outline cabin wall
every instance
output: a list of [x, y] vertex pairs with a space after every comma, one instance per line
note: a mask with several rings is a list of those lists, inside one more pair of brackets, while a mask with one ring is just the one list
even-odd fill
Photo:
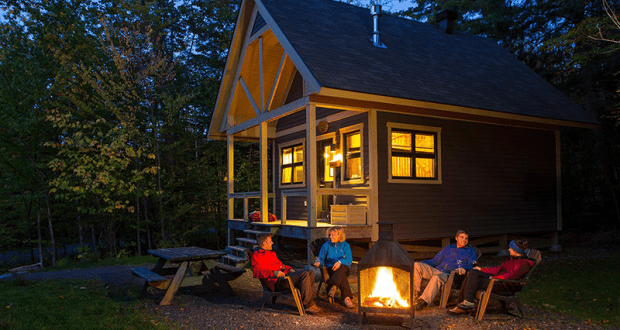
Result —
[[[557, 212], [555, 132], [549, 131], [413, 116], [391, 113], [378, 113], [378, 166], [379, 170], [378, 191], [379, 221], [395, 221], [394, 238], [399, 240], [446, 237], [452, 237], [458, 228], [466, 229], [472, 236], [553, 231], [557, 230]], [[388, 183], [388, 139], [386, 126], [387, 122], [394, 122], [428, 126], [441, 127], [441, 154], [442, 184]]]
[[[290, 188], [280, 188], [279, 185], [281, 175], [279, 165], [281, 161], [279, 153], [279, 146], [290, 141], [301, 139], [305, 140], [306, 134], [305, 128], [299, 128], [299, 125], [305, 125], [305, 111], [302, 110], [279, 119], [276, 128], [276, 136], [283, 131], [288, 130], [289, 134], [278, 136], [275, 141], [276, 162], [275, 171], [275, 187], [274, 191], [276, 195], [276, 217], [281, 218], [282, 205], [281, 194], [282, 190]], [[354, 125], [363, 124], [363, 155], [364, 161], [363, 168], [365, 183], [363, 184], [348, 185], [338, 184], [341, 188], [363, 185], [367, 185], [369, 180], [368, 151], [369, 146], [368, 141], [367, 113], [352, 113], [352, 116], [340, 120], [329, 122], [329, 126], [328, 131], [323, 135], [327, 135], [336, 133], [336, 142], [340, 147], [340, 130]], [[307, 208], [304, 204], [306, 197], [287, 197], [287, 219], [300, 220], [307, 220]], [[342, 196], [338, 196], [337, 204], [361, 204], [366, 205], [366, 197]], [[323, 108], [317, 108], [316, 113], [317, 123], [325, 119], [329, 116], [343, 112], [342, 110]], [[323, 134], [317, 132], [317, 138], [320, 139]], [[296, 126], [299, 130], [295, 130]], [[319, 169], [312, 169], [316, 171]]]

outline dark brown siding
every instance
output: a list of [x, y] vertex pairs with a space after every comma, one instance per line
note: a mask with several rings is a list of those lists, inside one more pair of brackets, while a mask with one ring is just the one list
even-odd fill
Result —
[[[459, 227], [468, 230], [472, 236], [551, 231], [557, 228], [555, 141], [556, 132], [422, 117], [388, 113], [380, 113], [378, 117], [379, 213], [380, 220], [395, 221], [395, 240], [443, 237], [451, 237]], [[441, 137], [442, 184], [412, 184], [388, 183], [387, 121], [442, 128]]]

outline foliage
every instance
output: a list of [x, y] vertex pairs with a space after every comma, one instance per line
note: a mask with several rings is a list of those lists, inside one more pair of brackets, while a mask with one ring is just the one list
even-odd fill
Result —
[[569, 261], [549, 265], [541, 264], [531, 283], [524, 289], [523, 302], [529, 305], [570, 315], [592, 322], [608, 326], [620, 327], [620, 315], [616, 312], [620, 307], [620, 299], [614, 290], [609, 290], [620, 285], [620, 256], [616, 255], [602, 260]]
[[96, 328], [117, 329], [177, 329], [182, 327], [155, 315], [151, 314], [145, 304], [137, 299], [137, 293], [132, 291], [115, 292], [113, 288], [96, 281], [49, 281], [32, 283], [24, 281], [0, 282], [0, 289], [3, 293], [0, 299], [0, 329], [92, 329]]
[[[202, 0], [144, 2], [132, 1], [0, 1], [0, 46], [0, 72], [5, 83], [0, 85], [0, 177], [2, 221], [0, 231], [12, 234], [0, 236], [0, 248], [22, 248], [37, 243], [36, 224], [37, 209], [43, 216], [43, 230], [47, 228], [47, 209], [49, 205], [50, 230], [42, 237], [44, 245], [52, 241], [51, 233], [55, 233], [60, 244], [80, 243], [85, 256], [96, 259], [103, 253], [113, 256], [138, 252], [155, 246], [197, 244], [221, 248], [225, 234], [225, 145], [208, 142], [206, 136], [240, 1]], [[121, 240], [126, 242], [124, 249], [118, 249]], [[51, 219], [56, 226], [52, 232]]]

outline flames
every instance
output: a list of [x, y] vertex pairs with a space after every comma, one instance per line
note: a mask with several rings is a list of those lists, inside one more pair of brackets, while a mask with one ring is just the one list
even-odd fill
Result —
[[377, 271], [377, 275], [372, 292], [365, 300], [365, 305], [372, 305], [375, 307], [406, 308], [410, 306], [408, 301], [402, 298], [397, 287], [397, 285], [394, 280], [393, 269], [389, 267], [379, 267]]

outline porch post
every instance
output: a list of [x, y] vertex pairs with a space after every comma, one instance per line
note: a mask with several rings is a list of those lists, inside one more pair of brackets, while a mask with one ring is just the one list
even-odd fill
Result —
[[375, 243], [378, 239], [379, 233], [377, 224], [379, 215], [378, 208], [378, 163], [377, 118], [377, 111], [372, 109], [368, 111], [368, 122], [369, 156], [369, 193], [367, 198], [368, 212], [368, 221], [371, 226], [372, 224], [371, 235], [371, 241]]
[[[227, 220], [230, 220], [234, 218], [234, 200], [231, 196], [234, 192], [234, 139], [233, 135], [228, 134], [227, 137], [227, 195], [228, 207], [227, 214]], [[228, 229], [228, 245], [230, 246], [234, 244], [233, 239], [231, 236], [231, 231], [232, 230]]]
[[267, 122], [261, 122], [260, 127], [260, 194], [260, 201], [261, 223], [267, 223], [269, 218], [268, 215], [268, 176], [267, 147], [267, 141], [268, 129]]
[[317, 211], [316, 207], [317, 199], [317, 192], [316, 188], [317, 184], [317, 171], [316, 148], [316, 107], [315, 103], [309, 103], [306, 107], [306, 161], [303, 163], [307, 165], [305, 169], [306, 175], [307, 201], [307, 227], [316, 227], [317, 223]]

